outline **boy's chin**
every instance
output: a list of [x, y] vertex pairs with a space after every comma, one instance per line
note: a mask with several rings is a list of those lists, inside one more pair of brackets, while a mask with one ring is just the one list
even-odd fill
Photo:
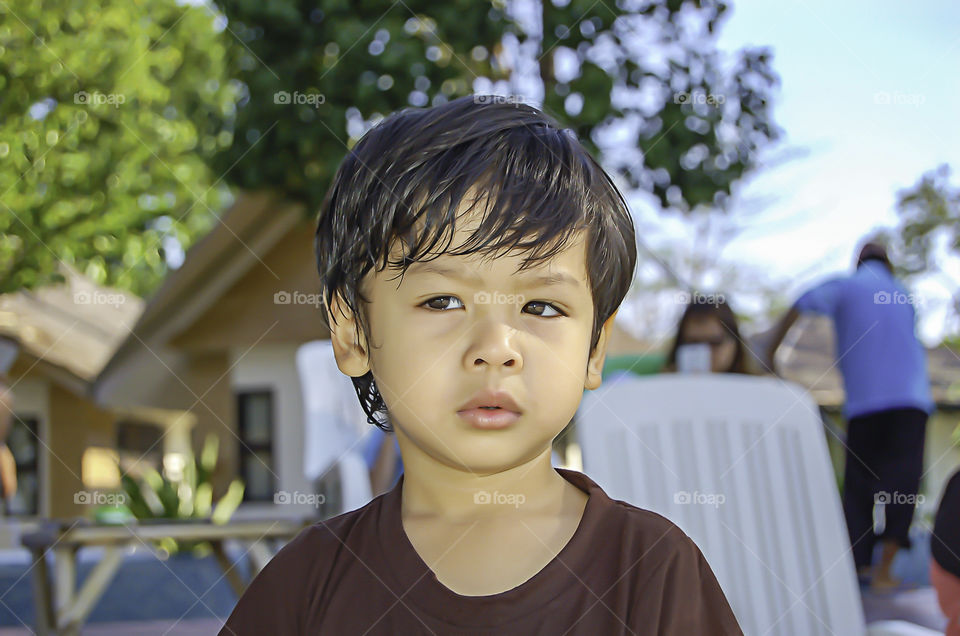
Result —
[[[457, 458], [453, 457], [451, 453], [445, 453], [452, 460], [450, 464], [458, 466], [463, 470], [481, 475], [499, 473], [524, 466], [534, 465], [541, 454], [534, 449], [527, 453], [517, 452], [516, 447], [495, 449], [490, 448], [486, 450], [475, 448], [466, 449], [457, 452]], [[546, 461], [550, 461], [549, 455]]]

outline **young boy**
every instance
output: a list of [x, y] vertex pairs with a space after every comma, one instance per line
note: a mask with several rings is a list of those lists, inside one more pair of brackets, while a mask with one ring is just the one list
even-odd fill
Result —
[[732, 635], [743, 634], [713, 573], [696, 544], [665, 517], [610, 498], [584, 473], [551, 467], [551, 442], [573, 418], [585, 389], [598, 389], [613, 318], [631, 283], [636, 263], [635, 233], [629, 210], [613, 182], [574, 137], [536, 108], [483, 96], [467, 96], [433, 108], [404, 110], [385, 119], [362, 138], [341, 164], [319, 214], [315, 248], [338, 369], [351, 377], [371, 423], [396, 433], [405, 471], [393, 488], [359, 509], [313, 524], [282, 549], [252, 582], [220, 633], [233, 635], [316, 634], [586, 634]]

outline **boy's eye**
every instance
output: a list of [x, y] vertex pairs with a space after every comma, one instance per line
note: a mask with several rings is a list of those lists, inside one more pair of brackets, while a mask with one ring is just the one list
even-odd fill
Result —
[[[449, 301], [452, 301], [463, 304], [456, 296], [440, 296], [429, 299], [420, 306], [428, 306], [428, 308], [441, 312], [443, 312], [450, 308]], [[544, 308], [538, 313], [534, 313], [537, 317], [554, 318], [566, 315], [552, 304], [540, 301], [531, 301], [525, 306], [541, 306]], [[544, 311], [548, 308], [552, 309], [556, 314], [555, 316], [545, 315]]]

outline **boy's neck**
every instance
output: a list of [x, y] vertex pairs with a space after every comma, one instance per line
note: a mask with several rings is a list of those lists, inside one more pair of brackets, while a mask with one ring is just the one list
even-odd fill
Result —
[[576, 488], [560, 475], [551, 464], [551, 449], [547, 448], [538, 456], [527, 462], [497, 473], [485, 474], [445, 465], [430, 458], [417, 457], [417, 461], [405, 462], [401, 496], [403, 517], [425, 520], [442, 520], [455, 523], [491, 520], [508, 515], [560, 514], [570, 494], [569, 489]]

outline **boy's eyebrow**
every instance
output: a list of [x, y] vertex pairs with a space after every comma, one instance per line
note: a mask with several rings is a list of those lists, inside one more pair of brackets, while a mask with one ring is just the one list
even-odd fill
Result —
[[[478, 284], [484, 282], [480, 276], [459, 267], [446, 266], [431, 262], [420, 261], [409, 266], [407, 272], [415, 274], [420, 273], [432, 273]], [[579, 283], [575, 278], [564, 272], [555, 272], [530, 278], [529, 283], [547, 286], [556, 285], [566, 285], [580, 287]]]

